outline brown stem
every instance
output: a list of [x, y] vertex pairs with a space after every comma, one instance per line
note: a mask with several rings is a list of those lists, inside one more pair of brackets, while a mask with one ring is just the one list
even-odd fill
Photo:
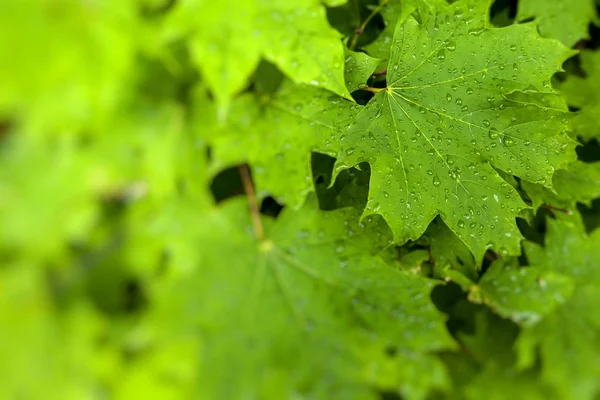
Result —
[[484, 253], [484, 257], [489, 261], [493, 262], [497, 260], [499, 258], [497, 253], [493, 252], [490, 250], [489, 250]]
[[379, 4], [363, 22], [361, 25], [356, 28], [352, 37], [348, 48], [353, 51], [356, 47], [359, 37], [363, 34], [366, 27], [375, 15], [381, 11], [383, 7], [387, 4], [388, 0], [380, 0]]
[[387, 74], [387, 69], [384, 69], [380, 71], [376, 71], [370, 76], [374, 77], [383, 76]]
[[241, 165], [239, 168], [240, 173], [244, 190], [248, 199], [252, 219], [253, 227], [254, 231], [259, 241], [262, 241], [264, 238], [264, 231], [261, 220], [260, 215], [260, 210], [259, 210], [253, 184], [250, 175], [249, 170], [247, 165]]
[[362, 88], [359, 90], [374, 92], [372, 93], [377, 93], [384, 90], [387, 90], [383, 88], [365, 87], [363, 88]]
[[564, 213], [568, 215], [572, 215], [573, 214], [572, 210], [557, 207], [546, 204], [541, 204], [540, 207], [541, 208], [549, 209], [550, 210]]

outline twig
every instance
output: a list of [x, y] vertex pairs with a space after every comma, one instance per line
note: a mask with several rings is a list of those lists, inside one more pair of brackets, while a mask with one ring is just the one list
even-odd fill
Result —
[[366, 18], [360, 26], [355, 29], [354, 33], [350, 42], [349, 49], [353, 51], [356, 47], [359, 37], [363, 34], [366, 27], [375, 15], [381, 11], [383, 7], [387, 4], [388, 0], [380, 0], [380, 2], [376, 8], [374, 8], [370, 15]]
[[248, 199], [252, 219], [253, 227], [254, 231], [259, 241], [262, 241], [264, 238], [264, 230], [262, 225], [260, 216], [260, 212], [255, 194], [254, 188], [247, 165], [241, 165], [239, 168], [240, 173], [244, 190]]
[[484, 256], [488, 261], [493, 262], [499, 259], [499, 258], [498, 254], [490, 250], [489, 250], [484, 253]]
[[377, 93], [381, 91], [386, 90], [385, 88], [380, 88], [368, 87], [365, 87], [360, 89], [360, 90], [367, 91], [375, 93]]
[[572, 215], [573, 214], [572, 210], [557, 207], [546, 204], [542, 204], [541, 203], [540, 208], [543, 208], [548, 209], [552, 211], [556, 211], [564, 213], [568, 215]]
[[370, 76], [374, 77], [383, 76], [387, 74], [387, 69], [384, 69], [380, 71], [376, 71]]

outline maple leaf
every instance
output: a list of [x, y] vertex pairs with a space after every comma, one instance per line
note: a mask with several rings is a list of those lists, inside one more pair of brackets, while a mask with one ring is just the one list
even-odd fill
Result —
[[553, 399], [561, 399], [550, 385], [540, 382], [539, 375], [534, 368], [523, 370], [515, 368], [516, 355], [514, 349], [514, 342], [518, 332], [515, 325], [493, 314], [488, 310], [472, 306], [469, 310], [472, 314], [473, 326], [470, 332], [459, 331], [456, 335], [464, 352], [458, 353], [447, 353], [442, 356], [447, 367], [452, 376], [453, 390], [446, 398], [451, 399], [464, 399], [475, 400], [483, 398], [497, 400], [504, 400], [508, 398], [523, 398], [540, 400]]
[[334, 8], [329, 8], [327, 14], [328, 19], [330, 24], [344, 35], [344, 39], [351, 51], [362, 47], [361, 44], [370, 42], [377, 37], [378, 32], [365, 28], [369, 23], [377, 12], [373, 12], [373, 8], [377, 8], [377, 0], [348, 0], [347, 2]]
[[383, 31], [377, 37], [373, 42], [365, 46], [365, 50], [372, 56], [386, 60], [390, 57], [390, 48], [392, 43], [398, 20], [404, 18], [415, 10], [425, 11], [426, 10], [433, 11], [435, 7], [444, 7], [446, 4], [445, 0], [380, 0], [379, 5], [376, 10], [380, 12], [385, 24]]
[[243, 89], [262, 57], [276, 65], [295, 82], [320, 86], [345, 97], [351, 98], [344, 84], [343, 70], [344, 64], [344, 50], [340, 35], [327, 23], [325, 9], [319, 0], [268, 1], [252, 0], [245, 1], [229, 0], [216, 2], [201, 0], [187, 0], [178, 3], [170, 16], [168, 36], [176, 36], [182, 32], [192, 32], [189, 45], [193, 58], [217, 100], [221, 114], [226, 110], [233, 95]]
[[523, 326], [531, 326], [537, 324], [546, 316], [550, 314], [570, 297], [573, 291], [574, 285], [569, 277], [538, 267], [531, 267], [521, 268], [508, 262], [496, 261], [476, 284], [472, 282], [468, 288], [470, 300], [476, 303], [484, 303], [501, 316], [508, 318]]
[[342, 99], [324, 90], [306, 86], [297, 86], [288, 81], [284, 83], [274, 97], [261, 106], [252, 95], [242, 96], [233, 103], [229, 115], [229, 123], [215, 131], [207, 129], [202, 130], [213, 149], [213, 163], [210, 170], [216, 172], [226, 167], [247, 162], [251, 165], [259, 197], [271, 194], [291, 206], [297, 208], [303, 203], [307, 193], [314, 190], [311, 168], [310, 153], [314, 151], [335, 155], [339, 149], [335, 140], [332, 140], [333, 133], [342, 130], [351, 123], [351, 119], [356, 115], [358, 105]]
[[522, 189], [525, 191], [532, 201], [532, 207], [537, 208], [544, 204], [552, 207], [566, 210], [568, 212], [576, 208], [576, 203], [581, 203], [590, 206], [593, 200], [600, 197], [600, 162], [590, 163], [586, 163], [577, 161], [569, 165], [567, 169], [558, 170], [553, 177], [554, 192], [541, 185], [525, 181], [521, 182]]
[[346, 86], [350, 91], [355, 91], [365, 86], [368, 79], [373, 73], [379, 64], [381, 60], [371, 57], [364, 53], [347, 50], [345, 52], [346, 57], [345, 62], [345, 71], [344, 71]]
[[560, 89], [569, 105], [580, 109], [573, 122], [574, 128], [574, 133], [585, 141], [600, 137], [600, 131], [597, 117], [600, 112], [600, 52], [596, 51], [583, 51], [580, 56], [581, 62], [581, 67], [585, 72], [585, 77], [574, 75], [569, 75], [565, 82], [560, 85]]
[[434, 263], [435, 271], [435, 276], [442, 279], [446, 277], [445, 270], [450, 268], [458, 271], [463, 275], [475, 281], [478, 275], [479, 267], [470, 251], [460, 239], [437, 217], [429, 226], [423, 236], [420, 240], [428, 246]]
[[461, 1], [437, 9], [436, 14], [425, 11], [419, 14], [420, 22], [410, 15], [398, 24], [391, 48], [386, 89], [380, 90], [340, 138], [341, 151], [338, 156], [337, 171], [365, 161], [369, 162], [372, 170], [369, 199], [364, 215], [382, 214], [391, 226], [398, 244], [419, 237], [433, 218], [438, 214], [479, 259], [487, 248], [493, 247], [504, 253], [518, 254], [520, 237], [514, 218], [524, 205], [516, 191], [501, 178], [492, 166], [525, 179], [550, 186], [553, 172], [574, 159], [573, 144], [564, 132], [568, 125], [567, 111], [543, 105], [543, 98], [553, 93], [549, 80], [572, 52], [550, 40], [540, 38], [531, 23], [495, 29], [487, 26], [488, 2]]
[[544, 247], [529, 242], [525, 243], [526, 254], [530, 264], [549, 271], [571, 277], [576, 284], [574, 293], [568, 301], [538, 324], [523, 331], [518, 342], [518, 349], [520, 354], [519, 365], [525, 367], [533, 365], [538, 349], [542, 362], [542, 379], [557, 390], [563, 398], [592, 399], [600, 386], [600, 364], [597, 359], [600, 352], [600, 315], [597, 310], [597, 306], [600, 302], [600, 275], [597, 266], [600, 255], [598, 244], [600, 240], [600, 230], [596, 230], [587, 235], [579, 216], [576, 214], [571, 217], [564, 217], [559, 220], [548, 220], [548, 228]]
[[403, 9], [409, 2], [407, 2], [396, 0], [389, 0], [380, 11], [385, 24], [385, 28], [377, 37], [373, 42], [365, 46], [365, 50], [371, 55], [378, 58], [385, 59], [389, 58], [389, 52], [398, 19]]
[[[265, 240], [259, 242], [251, 231], [246, 202], [237, 198], [207, 213], [200, 235], [193, 238], [193, 243], [202, 243], [198, 269], [177, 270], [157, 293], [156, 304], [147, 321], [150, 331], [155, 333], [155, 343], [169, 343], [175, 338], [182, 337], [198, 341], [201, 351], [188, 355], [196, 362], [198, 374], [190, 377], [200, 398], [238, 398], [243, 394], [268, 399], [288, 398], [293, 392], [316, 398], [376, 398], [370, 386], [401, 388], [404, 393], [423, 392], [443, 384], [444, 374], [437, 360], [428, 355], [432, 351], [453, 347], [453, 343], [446, 331], [441, 316], [430, 301], [429, 292], [437, 284], [431, 280], [402, 273], [385, 264], [385, 255], [393, 250], [391, 233], [380, 217], [370, 218], [359, 224], [357, 211], [348, 208], [323, 213], [312, 200], [300, 210], [285, 209], [275, 222], [264, 217]], [[393, 348], [393, 357], [385, 353]]]
[[581, 40], [589, 38], [588, 31], [589, 24], [593, 22], [597, 23], [597, 18], [595, 4], [595, 0], [556, 0], [552, 1], [536, 0], [519, 0], [516, 20], [521, 21], [536, 18], [540, 31], [543, 36], [559, 40], [568, 47], [571, 47]]

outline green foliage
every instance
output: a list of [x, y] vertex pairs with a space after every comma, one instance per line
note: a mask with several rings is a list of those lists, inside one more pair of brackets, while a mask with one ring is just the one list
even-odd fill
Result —
[[600, 109], [599, 85], [600, 79], [600, 52], [583, 51], [580, 56], [581, 60], [581, 67], [583, 70], [583, 76], [573, 74], [567, 77], [566, 81], [560, 86], [561, 91], [570, 105], [581, 110], [575, 118], [574, 123], [574, 131], [576, 135], [584, 140], [589, 140], [600, 137], [596, 127], [597, 116]]
[[520, 0], [519, 4], [517, 18], [519, 20], [526, 20], [532, 18], [536, 18], [539, 22], [539, 28], [542, 35], [556, 39], [568, 46], [574, 45], [580, 40], [589, 38], [588, 33], [588, 28], [589, 24], [598, 20], [595, 9], [596, 3], [592, 0], [557, 0], [549, 2], [538, 0]]
[[598, 19], [593, 0], [569, 2], [446, 0], [132, 0], [128, 1], [10, 0], [0, 3], [0, 263], [0, 397], [10, 399], [301, 399], [597, 399], [600, 394], [600, 252], [599, 59], [597, 30], [587, 28]]
[[[391, 226], [397, 242], [417, 239], [437, 213], [479, 258], [492, 246], [505, 254], [518, 254], [520, 237], [513, 219], [523, 205], [517, 193], [498, 176], [492, 166], [534, 182], [548, 183], [555, 170], [570, 160], [569, 139], [564, 133], [566, 112], [549, 109], [542, 104], [536, 104], [536, 97], [551, 92], [548, 81], [570, 53], [551, 42], [538, 38], [533, 26], [517, 25], [500, 29], [486, 29], [488, 7], [482, 2], [460, 2], [437, 8], [435, 14], [425, 11], [399, 22], [391, 46], [386, 89], [377, 93], [372, 101], [358, 114], [354, 123], [340, 136], [341, 152], [338, 158], [338, 167], [352, 166], [367, 160], [372, 167], [371, 189], [365, 215], [376, 213], [383, 215]], [[544, 56], [547, 62], [543, 70], [531, 60]], [[520, 157], [527, 150], [528, 158]], [[526, 99], [520, 92], [527, 91]]]

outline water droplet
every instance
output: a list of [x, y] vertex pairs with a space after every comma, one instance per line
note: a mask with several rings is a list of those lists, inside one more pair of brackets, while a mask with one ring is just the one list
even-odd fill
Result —
[[513, 138], [506, 136], [504, 136], [503, 141], [504, 145], [508, 147], [510, 147], [514, 145], [514, 143], [515, 143]]
[[441, 181], [440, 181], [439, 177], [435, 176], [433, 179], [433, 184], [435, 187], [439, 187], [441, 185]]

